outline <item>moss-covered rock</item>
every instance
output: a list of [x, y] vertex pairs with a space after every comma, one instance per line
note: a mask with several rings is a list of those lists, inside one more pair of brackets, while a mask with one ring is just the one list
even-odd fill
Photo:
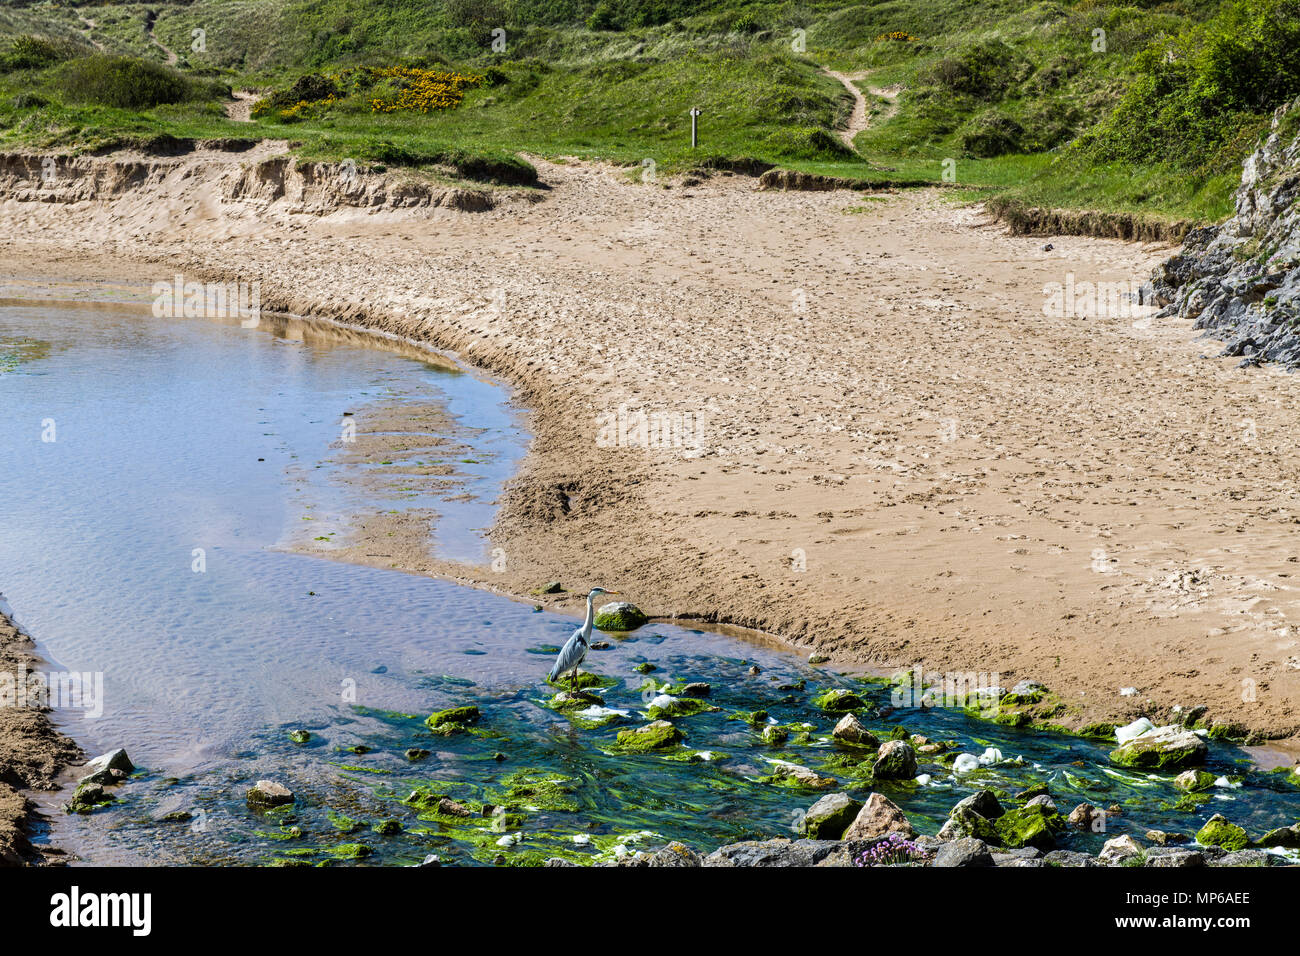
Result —
[[306, 744], [313, 738], [309, 731], [302, 729], [296, 729], [290, 731], [288, 735], [291, 741], [298, 744]]
[[1027, 803], [1037, 797], [1050, 795], [1048, 786], [1044, 783], [1040, 782], [1014, 794], [1014, 799], [1018, 802]]
[[1248, 729], [1242, 724], [1231, 722], [1216, 722], [1208, 727], [1208, 736], [1212, 739], [1237, 740], [1245, 740], [1249, 734]]
[[1046, 694], [1046, 689], [1042, 684], [1029, 680], [1022, 680], [1001, 698], [1000, 703], [1004, 706], [1017, 706], [1037, 704]]
[[1116, 726], [1114, 723], [1104, 722], [1097, 722], [1084, 725], [1079, 728], [1077, 732], [1078, 736], [1097, 739], [1113, 740]]
[[1179, 774], [1173, 781], [1175, 787], [1182, 791], [1190, 793], [1202, 791], [1213, 787], [1216, 779], [1215, 775], [1207, 771], [1199, 769], [1190, 769]]
[[581, 690], [575, 691], [564, 690], [554, 695], [544, 705], [550, 709], [565, 713], [595, 706], [602, 706], [604, 702], [603, 698], [595, 694]]
[[619, 682], [614, 678], [596, 674], [581, 669], [577, 672], [576, 680], [571, 680], [571, 673], [567, 672], [558, 676], [554, 681], [548, 678], [547, 683], [551, 686], [566, 690], [570, 690], [575, 688], [579, 690], [608, 688], [613, 686]]
[[1217, 846], [1229, 851], [1241, 850], [1251, 845], [1251, 841], [1243, 828], [1230, 822], [1220, 814], [1214, 814], [1196, 834], [1196, 841], [1205, 846]]
[[647, 707], [647, 714], [651, 720], [656, 720], [669, 717], [687, 717], [719, 709], [701, 699], [676, 697], [665, 694], [660, 694], [651, 700]]
[[667, 720], [655, 720], [642, 727], [620, 731], [617, 736], [617, 743], [620, 748], [635, 752], [647, 752], [675, 747], [684, 740], [685, 736], [680, 729]]
[[426, 726], [441, 734], [455, 733], [479, 722], [481, 715], [476, 705], [466, 705], [435, 712], [429, 715], [425, 721]]
[[878, 751], [872, 770], [873, 776], [877, 779], [913, 779], [917, 773], [917, 764], [916, 755], [911, 745], [901, 740], [890, 740], [883, 744]]
[[844, 715], [835, 726], [832, 732], [832, 737], [837, 741], [855, 746], [869, 747], [878, 749], [881, 742], [855, 715], [850, 713]]
[[760, 778], [761, 782], [805, 790], [827, 790], [837, 786], [838, 782], [835, 778], [822, 776], [809, 768], [783, 760], [772, 760], [773, 770], [772, 774]]
[[1002, 839], [994, 822], [978, 813], [969, 806], [959, 805], [954, 807], [949, 818], [940, 830], [938, 835], [941, 840], [949, 841], [969, 837], [974, 837], [991, 846], [998, 847], [1002, 846]]
[[372, 848], [363, 843], [345, 843], [330, 848], [328, 852], [335, 858], [347, 860], [358, 860], [371, 856], [373, 852]]
[[811, 839], [839, 839], [861, 810], [863, 804], [844, 793], [835, 793], [824, 796], [811, 807], [804, 816], [804, 825], [805, 835]]
[[822, 691], [815, 696], [812, 701], [813, 705], [826, 712], [845, 712], [862, 708], [866, 705], [859, 696], [851, 690], [839, 688], [831, 688]]
[[259, 780], [254, 787], [250, 788], [246, 794], [246, 803], [251, 809], [262, 810], [288, 805], [295, 802], [295, 795], [286, 787], [273, 781]]
[[789, 739], [789, 730], [785, 726], [779, 725], [769, 725], [763, 728], [761, 735], [765, 743], [769, 745], [775, 746], [786, 743]]
[[1001, 804], [996, 793], [989, 789], [982, 789], [964, 798], [953, 807], [952, 814], [963, 808], [969, 809], [988, 820], [992, 820], [1000, 817], [1005, 813], [1005, 809]]
[[1194, 733], [1175, 726], [1166, 726], [1147, 731], [1122, 744], [1110, 753], [1109, 760], [1117, 766], [1138, 769], [1164, 771], [1178, 770], [1204, 762], [1208, 749], [1204, 741]]
[[1274, 829], [1267, 832], [1255, 844], [1260, 847], [1274, 847], [1292, 849], [1300, 849], [1300, 824], [1295, 824], [1291, 826]]
[[1045, 852], [1055, 848], [1058, 833], [1064, 830], [1059, 814], [1039, 803], [1009, 810], [993, 823], [1004, 846], [1013, 849], [1035, 847]]
[[117, 802], [115, 798], [108, 793], [100, 783], [87, 782], [78, 786], [69, 802], [65, 805], [65, 809], [69, 812], [83, 815], [92, 813], [101, 806]]
[[613, 602], [603, 606], [596, 611], [594, 618], [594, 625], [598, 630], [610, 632], [627, 632], [635, 630], [648, 622], [648, 617], [636, 606], [628, 602]]

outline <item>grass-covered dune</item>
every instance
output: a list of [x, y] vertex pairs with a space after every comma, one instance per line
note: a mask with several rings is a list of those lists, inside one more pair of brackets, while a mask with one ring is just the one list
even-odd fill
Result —
[[[1013, 0], [889, 0], [873, 3], [632, 0], [199, 0], [142, 5], [41, 0], [0, 10], [0, 145], [38, 150], [81, 151], [165, 136], [206, 138], [255, 135], [291, 139], [307, 156], [421, 166], [455, 155], [464, 169], [501, 181], [527, 182], [509, 168], [516, 152], [594, 157], [671, 172], [712, 157], [743, 158], [851, 179], [952, 182], [998, 197], [1004, 208], [1035, 206], [1140, 214], [1155, 220], [1211, 221], [1226, 215], [1240, 166], [1276, 107], [1300, 94], [1300, 0], [1088, 0], [1030, 3]], [[826, 68], [852, 74], [866, 97], [870, 123], [849, 148], [835, 134], [851, 114], [854, 99]], [[225, 108], [234, 89], [257, 90], [252, 126], [228, 119]], [[701, 147], [690, 150], [688, 110], [701, 108]]]

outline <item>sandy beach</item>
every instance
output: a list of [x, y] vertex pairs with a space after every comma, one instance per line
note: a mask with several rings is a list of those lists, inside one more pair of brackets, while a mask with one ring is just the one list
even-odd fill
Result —
[[845, 666], [992, 673], [1007, 687], [1026, 677], [1045, 683], [1061, 702], [1053, 721], [1070, 728], [1204, 704], [1212, 721], [1237, 723], [1266, 738], [1292, 738], [1300, 728], [1300, 640], [1295, 636], [1299, 459], [1292, 448], [1294, 379], [1269, 369], [1240, 370], [1181, 320], [1150, 320], [1145, 309], [1094, 315], [1052, 309], [1052, 290], [1087, 282], [1140, 283], [1170, 249], [1098, 239], [1017, 237], [955, 193], [762, 192], [744, 175], [646, 183], [610, 166], [534, 161], [548, 187], [540, 201], [502, 190], [493, 209], [469, 213], [445, 204], [350, 206], [316, 182], [293, 177], [250, 190], [252, 156], [203, 152], [147, 162], [135, 178], [100, 169], [95, 188], [35, 202], [41, 184], [11, 174], [0, 192], [1, 296], [87, 297], [82, 281], [117, 283], [129, 295], [174, 276], [260, 283], [262, 307], [329, 318], [426, 342], [511, 384], [535, 439], [490, 535], [499, 560], [477, 569], [430, 559], [426, 524], [417, 516], [357, 515], [357, 536], [330, 557], [442, 576], [576, 611], [576, 596], [528, 594], [551, 580], [579, 592], [596, 583], [621, 591], [652, 615], [754, 627]]

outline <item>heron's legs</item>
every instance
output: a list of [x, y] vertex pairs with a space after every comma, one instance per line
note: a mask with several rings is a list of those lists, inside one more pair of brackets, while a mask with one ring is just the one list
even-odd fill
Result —
[[571, 690], [575, 695], [577, 692], [577, 677], [578, 669], [576, 665], [571, 674]]

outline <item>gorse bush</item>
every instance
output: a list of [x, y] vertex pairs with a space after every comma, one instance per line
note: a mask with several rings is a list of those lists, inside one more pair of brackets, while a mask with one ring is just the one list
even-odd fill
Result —
[[171, 68], [144, 59], [97, 54], [70, 61], [62, 66], [56, 79], [56, 85], [70, 100], [126, 109], [143, 109], [195, 99], [213, 98], [226, 91], [218, 84], [191, 80]]

